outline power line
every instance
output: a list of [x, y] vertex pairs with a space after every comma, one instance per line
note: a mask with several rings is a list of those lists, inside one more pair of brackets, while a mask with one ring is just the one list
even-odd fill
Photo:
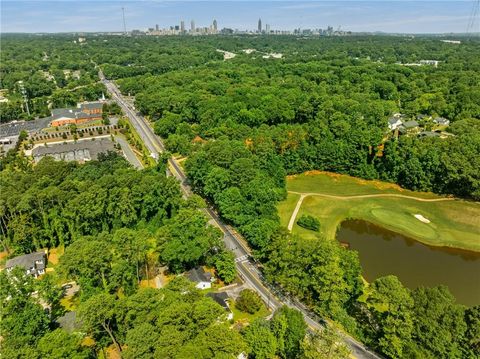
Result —
[[126, 25], [125, 16], [125, 9], [126, 8], [122, 7], [123, 23], [124, 34], [127, 35]]
[[[479, 32], [480, 30], [480, 22], [479, 18], [480, 6], [480, 0], [475, 0], [472, 6], [472, 8], [469, 19], [466, 32], [467, 32], [467, 34], [471, 32]], [[478, 28], [474, 27], [477, 22], [478, 24]]]

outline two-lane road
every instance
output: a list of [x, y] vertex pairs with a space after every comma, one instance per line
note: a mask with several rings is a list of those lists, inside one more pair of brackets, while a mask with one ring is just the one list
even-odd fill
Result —
[[[309, 327], [313, 329], [320, 329], [324, 325], [328, 325], [327, 322], [313, 314], [301, 303], [285, 296], [266, 282], [261, 272], [252, 260], [250, 250], [241, 236], [233, 231], [230, 227], [224, 224], [214, 210], [208, 208], [204, 211], [210, 219], [218, 227], [223, 231], [226, 248], [230, 250], [235, 254], [237, 271], [243, 280], [261, 296], [271, 309], [275, 309], [283, 305], [287, 305], [302, 312]], [[114, 83], [106, 79], [100, 70], [99, 75], [101, 80], [107, 88], [113, 99], [117, 102], [129, 119], [150, 152], [154, 158], [158, 158], [159, 153], [163, 152], [165, 148], [161, 139], [155, 135], [149, 123], [140, 115], [127, 103]], [[346, 343], [350, 348], [354, 357], [362, 359], [381, 359], [381, 357], [371, 351], [362, 344], [350, 336], [342, 334]], [[184, 195], [188, 196], [192, 193], [182, 169], [174, 159], [169, 158], [170, 171], [179, 181]]]

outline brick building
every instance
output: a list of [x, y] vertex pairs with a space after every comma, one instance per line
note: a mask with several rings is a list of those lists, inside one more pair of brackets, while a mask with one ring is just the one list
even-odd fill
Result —
[[82, 124], [91, 121], [98, 120], [102, 120], [103, 104], [100, 102], [86, 102], [78, 104], [77, 108], [73, 108], [53, 109], [52, 114], [50, 125], [54, 127], [62, 126], [70, 124]]

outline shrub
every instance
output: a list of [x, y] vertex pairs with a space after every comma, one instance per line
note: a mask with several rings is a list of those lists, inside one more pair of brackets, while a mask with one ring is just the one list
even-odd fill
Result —
[[308, 215], [303, 215], [297, 220], [297, 224], [302, 227], [313, 231], [319, 231], [320, 227], [320, 223], [318, 219], [312, 216]]
[[261, 308], [263, 303], [259, 295], [252, 290], [248, 289], [245, 289], [241, 291], [239, 296], [236, 302], [236, 308], [244, 312], [252, 314], [256, 313]]

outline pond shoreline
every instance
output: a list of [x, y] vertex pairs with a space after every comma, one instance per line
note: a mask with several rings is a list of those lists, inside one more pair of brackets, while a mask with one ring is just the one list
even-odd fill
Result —
[[473, 248], [470, 246], [466, 245], [465, 246], [463, 242], [459, 242], [454, 245], [438, 244], [437, 240], [433, 240], [420, 236], [416, 235], [410, 231], [405, 231], [400, 229], [394, 225], [392, 225], [383, 221], [376, 220], [372, 218], [367, 219], [354, 216], [356, 217], [346, 217], [338, 221], [333, 238], [328, 238], [335, 240], [338, 232], [344, 222], [355, 221], [361, 221], [369, 223], [375, 226], [391, 232], [408, 238], [413, 241], [417, 242], [433, 249], [448, 250], [455, 250], [469, 252], [475, 254], [480, 254], [480, 248]]
[[469, 306], [480, 304], [480, 285], [475, 286], [475, 278], [480, 272], [480, 253], [463, 249], [435, 246], [431, 246], [389, 229], [367, 221], [350, 219], [342, 222], [338, 228], [336, 239], [342, 244], [347, 243], [350, 250], [356, 250], [359, 254], [364, 279], [370, 282], [381, 276], [392, 274], [398, 276], [405, 286], [413, 289], [419, 286], [428, 286], [447, 285], [458, 302]]

